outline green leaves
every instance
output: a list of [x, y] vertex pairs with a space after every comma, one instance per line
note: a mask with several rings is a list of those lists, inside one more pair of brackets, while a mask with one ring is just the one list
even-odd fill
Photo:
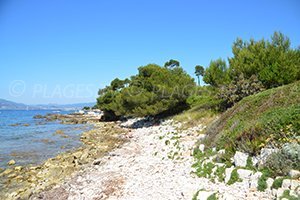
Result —
[[106, 87], [106, 89], [100, 93], [98, 100], [98, 107], [101, 109], [112, 111], [118, 116], [124, 115], [127, 116], [140, 116], [155, 115], [175, 109], [182, 104], [186, 104], [186, 100], [193, 90], [195, 86], [194, 80], [179, 66], [173, 68], [161, 67], [155, 64], [150, 64], [145, 66], [139, 67], [137, 75], [131, 77], [131, 80], [124, 81], [117, 79], [113, 80], [110, 86]]
[[221, 85], [223, 85], [229, 82], [230, 80], [228, 72], [228, 69], [225, 60], [222, 60], [221, 58], [214, 61], [211, 61], [209, 67], [205, 70], [203, 79], [205, 83], [209, 84], [215, 87], [217, 87]]
[[258, 41], [252, 39], [249, 41], [244, 41], [240, 39], [236, 40], [233, 45], [232, 50], [234, 56], [228, 60], [230, 65], [229, 71], [231, 78], [233, 78], [242, 74], [244, 75], [246, 79], [250, 78], [251, 76], [256, 75], [266, 88], [270, 88], [275, 87], [282, 85], [288, 84], [300, 79], [300, 56], [299, 49], [292, 49], [290, 46], [290, 39], [279, 32], [275, 32], [271, 38], [271, 42], [263, 39]]

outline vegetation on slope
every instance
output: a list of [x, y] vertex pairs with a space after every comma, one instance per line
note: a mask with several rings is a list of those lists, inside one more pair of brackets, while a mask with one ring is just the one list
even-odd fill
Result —
[[207, 130], [208, 137], [205, 142], [210, 146], [216, 145], [219, 148], [224, 148], [232, 152], [239, 150], [252, 154], [256, 154], [261, 148], [267, 145], [280, 146], [286, 143], [294, 142], [299, 143], [300, 141], [299, 134], [300, 136], [300, 83], [299, 81], [292, 84], [276, 88], [270, 89], [265, 91], [245, 98], [228, 110]]

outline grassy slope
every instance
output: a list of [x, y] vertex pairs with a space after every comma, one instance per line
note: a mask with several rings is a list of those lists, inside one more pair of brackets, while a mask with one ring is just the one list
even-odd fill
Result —
[[233, 107], [222, 114], [222, 116], [207, 129], [208, 136], [205, 143], [209, 146], [216, 146], [219, 148], [225, 148], [230, 151], [241, 150], [251, 154], [255, 154], [261, 148], [267, 145], [279, 145], [288, 142], [299, 142], [300, 130], [300, 82], [298, 82], [284, 86], [268, 90], [245, 98]]

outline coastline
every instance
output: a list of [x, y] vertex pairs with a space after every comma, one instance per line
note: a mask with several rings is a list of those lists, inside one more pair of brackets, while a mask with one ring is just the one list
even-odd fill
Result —
[[[128, 141], [104, 156], [96, 160], [85, 168], [76, 173], [73, 177], [62, 183], [57, 185], [51, 189], [32, 196], [30, 199], [35, 200], [41, 199], [46, 200], [54, 199], [58, 200], [95, 199], [125, 200], [140, 199], [148, 200], [159, 199], [194, 199], [195, 194], [202, 193], [195, 199], [203, 200], [212, 195], [218, 194], [221, 199], [274, 199], [274, 196], [268, 191], [262, 192], [250, 189], [245, 182], [238, 182], [233, 185], [228, 185], [223, 182], [216, 181], [212, 181], [208, 178], [199, 178], [195, 173], [193, 152], [197, 140], [206, 136], [200, 132], [206, 128], [201, 124], [187, 128], [183, 128], [185, 123], [179, 123], [172, 120], [165, 120], [158, 123], [142, 123], [129, 129], [128, 137]], [[130, 127], [131, 122], [126, 122], [120, 125], [124, 125]]]
[[[67, 151], [47, 160], [40, 165], [32, 166], [11, 166], [0, 173], [1, 183], [1, 188], [0, 199], [27, 199], [34, 194], [47, 190], [71, 177], [74, 174], [84, 168], [95, 160], [100, 158], [113, 149], [119, 146], [126, 141], [127, 129], [119, 127], [115, 122], [98, 122], [93, 118], [91, 121], [91, 117], [87, 115], [82, 115], [82, 118], [86, 119], [85, 123], [90, 123], [94, 125], [93, 129], [82, 133], [80, 139], [83, 144], [82, 146], [71, 151]], [[71, 123], [78, 123], [72, 119]]]

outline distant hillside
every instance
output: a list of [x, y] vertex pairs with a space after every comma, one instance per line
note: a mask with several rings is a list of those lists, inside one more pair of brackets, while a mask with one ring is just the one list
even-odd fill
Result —
[[78, 103], [76, 104], [62, 104], [64, 105], [56, 104], [44, 104], [34, 105], [34, 107], [37, 107], [35, 108], [46, 110], [44, 109], [51, 110], [78, 110], [83, 108], [84, 107], [92, 107], [97, 103]]
[[19, 103], [14, 102], [3, 99], [0, 99], [0, 110], [24, 110], [28, 108], [30, 107], [26, 105], [25, 104]]
[[29, 105], [23, 104], [10, 101], [4, 99], [0, 99], [0, 110], [76, 110], [81, 109], [86, 106], [91, 107], [95, 105], [97, 103], [86, 103], [68, 104], [62, 104], [64, 105], [56, 104], [47, 104]]

